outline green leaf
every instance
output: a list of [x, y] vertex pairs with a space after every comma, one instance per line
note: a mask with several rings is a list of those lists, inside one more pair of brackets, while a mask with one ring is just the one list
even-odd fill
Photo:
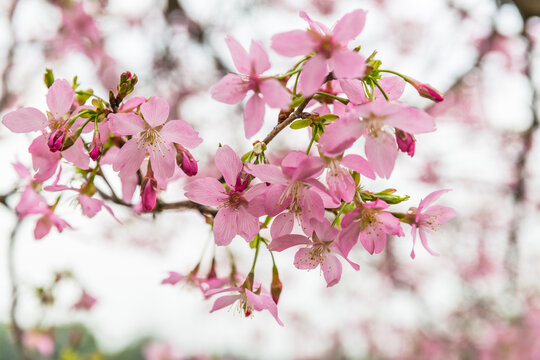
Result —
[[295, 108], [299, 106], [305, 99], [304, 97], [300, 96], [295, 99], [293, 99], [293, 101], [291, 105], [290, 106], [291, 108]]
[[311, 119], [301, 119], [293, 122], [290, 126], [290, 128], [295, 129], [301, 129], [307, 127], [311, 125], [312, 121]]
[[406, 195], [402, 197], [397, 195], [387, 194], [383, 192], [379, 192], [381, 193], [376, 193], [372, 195], [384, 201], [388, 204], [398, 204], [409, 199], [411, 197], [407, 195]]
[[325, 122], [330, 122], [334, 121], [340, 117], [334, 114], [326, 114], [321, 116], [320, 115], [319, 119]]
[[44, 82], [48, 89], [54, 82], [55, 81], [53, 73], [51, 69], [47, 68], [45, 70], [44, 78]]
[[251, 155], [252, 153], [252, 151], [248, 151], [250, 152], [245, 153], [241, 158], [242, 163], [245, 163]]

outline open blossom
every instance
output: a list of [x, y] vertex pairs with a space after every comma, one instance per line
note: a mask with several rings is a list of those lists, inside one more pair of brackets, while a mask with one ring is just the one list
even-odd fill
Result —
[[335, 78], [339, 79], [348, 78], [358, 78], [365, 74], [366, 65], [364, 57], [354, 51], [347, 48], [348, 43], [356, 37], [363, 29], [365, 22], [366, 12], [362, 10], [356, 10], [342, 17], [330, 31], [325, 25], [312, 20], [304, 11], [300, 11], [300, 16], [309, 23], [309, 27], [306, 31], [296, 30], [278, 34], [272, 37], [272, 48], [279, 54], [292, 57], [302, 55], [307, 55], [315, 51], [315, 55], [305, 62], [299, 78], [298, 89], [304, 96], [308, 96], [316, 92], [323, 83], [329, 71], [333, 72]]
[[113, 169], [120, 172], [120, 177], [136, 173], [146, 156], [150, 156], [150, 162], [157, 182], [161, 185], [166, 184], [168, 179], [174, 174], [176, 159], [176, 151], [173, 143], [178, 143], [189, 148], [197, 147], [202, 141], [197, 132], [186, 122], [182, 120], [175, 120], [167, 121], [169, 113], [169, 106], [165, 99], [156, 96], [151, 98], [146, 102], [140, 105], [140, 114], [130, 113], [118, 113], [109, 115], [109, 127], [116, 136], [133, 136], [121, 148], [113, 164]]
[[398, 151], [395, 137], [388, 130], [397, 129], [410, 134], [416, 134], [430, 132], [435, 130], [435, 124], [433, 118], [423, 111], [400, 103], [382, 102], [376, 101], [357, 106], [351, 104], [348, 111], [339, 119], [334, 122], [320, 138], [320, 143], [323, 153], [328, 156], [338, 155], [350, 147], [361, 136], [365, 136], [365, 152], [367, 158], [377, 175], [384, 178], [388, 178], [393, 170]]
[[238, 301], [238, 310], [247, 317], [251, 316], [254, 311], [268, 310], [276, 320], [280, 326], [283, 326], [283, 322], [279, 319], [277, 306], [270, 294], [267, 290], [259, 286], [256, 291], [251, 291], [243, 287], [230, 287], [223, 289], [212, 289], [206, 292], [205, 296], [209, 297], [224, 292], [232, 292], [236, 294], [223, 296], [216, 299], [210, 312], [216, 311], [233, 304]]
[[365, 203], [358, 208], [353, 210], [346, 215], [341, 222], [342, 230], [339, 236], [339, 246], [343, 254], [347, 256], [352, 248], [359, 240], [363, 246], [370, 254], [379, 253], [385, 248], [387, 235], [404, 236], [399, 220], [391, 214], [381, 210], [388, 209], [388, 204], [378, 198], [376, 201]]
[[[275, 165], [265, 164], [246, 164], [247, 172], [270, 185], [264, 195], [264, 203], [265, 213], [271, 216], [280, 215], [275, 218], [271, 227], [271, 234], [273, 238], [281, 235], [288, 234], [292, 231], [295, 217], [306, 233], [311, 230], [310, 219], [315, 218], [322, 218], [324, 214], [324, 204], [320, 194], [313, 187], [324, 189], [324, 185], [315, 179], [323, 172], [324, 162], [319, 157], [309, 156], [300, 151], [292, 151], [281, 161], [281, 169]], [[285, 209], [289, 211], [281, 214]]]
[[420, 201], [418, 208], [410, 208], [409, 212], [414, 218], [412, 225], [411, 233], [413, 238], [413, 248], [411, 252], [411, 258], [415, 258], [414, 248], [416, 240], [416, 236], [417, 230], [423, 247], [432, 255], [436, 256], [439, 255], [429, 248], [426, 237], [426, 231], [433, 231], [437, 230], [439, 226], [456, 216], [456, 213], [454, 209], [446, 206], [438, 205], [430, 205], [435, 201], [443, 194], [451, 190], [446, 189], [433, 192]]
[[213, 229], [216, 245], [228, 245], [237, 233], [248, 242], [252, 241], [259, 230], [258, 216], [254, 215], [250, 201], [267, 188], [263, 183], [249, 188], [249, 177], [241, 177], [243, 165], [239, 157], [229, 146], [225, 145], [217, 150], [214, 162], [223, 175], [226, 187], [215, 178], [209, 177], [195, 180], [186, 186], [186, 197], [195, 202], [209, 206], [217, 206], [219, 210], [214, 220]]
[[316, 219], [312, 219], [312, 225], [313, 231], [310, 235], [311, 239], [302, 235], [292, 234], [288, 234], [272, 239], [268, 249], [275, 251], [281, 251], [293, 246], [302, 245], [307, 245], [298, 250], [295, 256], [294, 264], [297, 269], [313, 269], [320, 266], [328, 287], [330, 287], [338, 283], [341, 277], [342, 270], [342, 266], [336, 254], [344, 257], [356, 271], [360, 267], [343, 256], [336, 242], [339, 230], [331, 225], [327, 218], [320, 221]]
[[226, 41], [233, 59], [235, 65], [240, 74], [228, 74], [217, 83], [211, 90], [212, 97], [217, 100], [229, 104], [236, 104], [243, 100], [249, 91], [253, 91], [253, 94], [246, 104], [244, 110], [244, 126], [245, 136], [249, 138], [259, 131], [263, 124], [265, 109], [265, 103], [269, 106], [273, 108], [287, 109], [290, 102], [290, 96], [287, 90], [277, 79], [270, 77], [263, 77], [262, 74], [269, 69], [271, 65], [266, 52], [260, 43], [252, 40], [249, 55], [233, 36], [227, 36]]

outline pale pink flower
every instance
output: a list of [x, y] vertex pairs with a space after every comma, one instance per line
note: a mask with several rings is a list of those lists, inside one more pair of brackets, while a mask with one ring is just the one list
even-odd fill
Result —
[[174, 175], [176, 151], [173, 143], [178, 143], [189, 148], [197, 147], [202, 141], [197, 132], [186, 122], [182, 120], [175, 120], [167, 121], [169, 113], [169, 106], [165, 99], [156, 96], [151, 98], [140, 106], [140, 114], [130, 113], [118, 113], [109, 115], [109, 127], [116, 136], [133, 136], [121, 148], [113, 164], [113, 169], [119, 172], [120, 177], [136, 173], [146, 156], [150, 156], [150, 163], [156, 179], [161, 186], [165, 185], [170, 177]]
[[215, 158], [215, 165], [222, 172], [225, 182], [225, 186], [216, 179], [209, 177], [195, 180], [187, 185], [185, 196], [195, 202], [209, 206], [217, 206], [219, 210], [214, 219], [213, 230], [216, 245], [228, 245], [237, 233], [248, 242], [252, 241], [259, 230], [258, 216], [254, 215], [251, 206], [250, 201], [265, 190], [266, 186], [261, 184], [249, 188], [249, 178], [241, 176], [243, 165], [239, 157], [229, 146], [225, 145], [217, 150]]
[[312, 230], [310, 223], [311, 218], [322, 218], [324, 214], [324, 204], [320, 194], [313, 188], [318, 188], [324, 191], [325, 187], [316, 179], [322, 172], [324, 168], [324, 162], [321, 158], [307, 155], [300, 151], [292, 151], [281, 161], [281, 169], [275, 165], [265, 164], [246, 164], [247, 172], [264, 182], [271, 184], [264, 194], [264, 207], [265, 213], [271, 216], [275, 216], [287, 209], [289, 211], [276, 217], [271, 225], [271, 234], [273, 238], [292, 232], [295, 217], [306, 233]]
[[387, 235], [404, 236], [399, 220], [388, 212], [381, 211], [388, 208], [388, 204], [378, 198], [376, 201], [362, 204], [359, 208], [353, 210], [346, 215], [341, 222], [342, 230], [339, 236], [338, 244], [344, 256], [348, 256], [351, 249], [359, 240], [363, 246], [370, 254], [382, 252], [386, 245]]
[[338, 236], [339, 230], [331, 225], [327, 218], [320, 221], [317, 219], [311, 219], [313, 231], [310, 235], [311, 239], [303, 235], [291, 234], [287, 234], [273, 239], [268, 248], [273, 251], [281, 251], [293, 246], [302, 245], [308, 245], [296, 252], [294, 263], [295, 267], [299, 269], [314, 269], [320, 265], [328, 288], [338, 283], [341, 277], [342, 270], [342, 266], [336, 254], [345, 258], [355, 270], [360, 269], [358, 265], [352, 262], [346, 257], [341, 252], [335, 241]]
[[347, 202], [352, 201], [356, 191], [356, 184], [348, 169], [355, 171], [371, 179], [375, 179], [375, 174], [369, 162], [360, 155], [352, 154], [331, 158], [323, 156], [321, 158], [325, 161], [328, 171], [326, 176], [326, 180], [330, 194], [340, 200], [342, 199]]
[[413, 247], [411, 253], [411, 258], [415, 258], [414, 248], [416, 240], [416, 236], [417, 230], [420, 237], [421, 242], [424, 247], [431, 255], [437, 256], [439, 255], [429, 248], [426, 237], [426, 231], [436, 231], [440, 225], [457, 216], [454, 209], [450, 207], [438, 205], [430, 205], [435, 201], [443, 194], [452, 190], [447, 189], [433, 192], [420, 201], [418, 208], [410, 208], [409, 212], [414, 218], [412, 225], [411, 233], [413, 238]]
[[38, 351], [42, 357], [48, 357], [53, 355], [55, 345], [54, 340], [50, 334], [33, 330], [25, 331], [22, 335], [22, 342], [25, 347], [29, 349], [34, 349]]
[[271, 67], [267, 53], [259, 42], [253, 41], [252, 40], [249, 55], [233, 36], [227, 36], [226, 41], [234, 62], [239, 74], [228, 74], [212, 87], [211, 92], [212, 97], [217, 100], [229, 104], [236, 104], [242, 101], [245, 97], [248, 91], [253, 91], [253, 94], [246, 104], [244, 110], [244, 126], [245, 136], [249, 138], [259, 131], [263, 124], [265, 109], [265, 103], [269, 106], [273, 108], [287, 109], [290, 102], [290, 96], [287, 90], [277, 79], [270, 77], [264, 77], [261, 75]]
[[335, 78], [339, 79], [360, 77], [364, 75], [366, 66], [364, 57], [358, 53], [347, 48], [348, 43], [356, 37], [363, 29], [365, 22], [366, 12], [362, 10], [356, 10], [343, 16], [330, 31], [325, 25], [312, 20], [304, 11], [300, 11], [300, 16], [309, 23], [309, 27], [306, 31], [296, 30], [274, 35], [272, 39], [272, 48], [281, 55], [292, 57], [302, 55], [307, 55], [314, 51], [316, 53], [305, 63], [299, 78], [298, 89], [304, 96], [308, 96], [316, 92], [323, 83], [329, 71], [333, 72]]
[[97, 299], [88, 293], [84, 290], [83, 290], [80, 297], [76, 303], [72, 306], [72, 309], [79, 310], [89, 310], [93, 308], [97, 301]]
[[278, 309], [276, 304], [267, 290], [261, 287], [258, 287], [257, 291], [254, 292], [242, 287], [231, 287], [223, 289], [213, 289], [206, 292], [205, 295], [209, 297], [216, 294], [226, 292], [232, 292], [237, 294], [223, 296], [216, 299], [210, 312], [211, 313], [233, 304], [239, 300], [238, 308], [239, 312], [249, 318], [255, 310], [256, 311], [268, 310], [278, 323], [280, 326], [284, 326], [278, 315]]
[[378, 83], [388, 98], [387, 100], [377, 86], [374, 89], [374, 93], [371, 100], [366, 95], [364, 85], [359, 79], [343, 79], [339, 81], [341, 89], [342, 89], [352, 103], [357, 104], [363, 104], [371, 101], [391, 101], [398, 100], [402, 95], [406, 85], [405, 80], [398, 76], [390, 76], [379, 79]]
[[357, 106], [352, 104], [348, 107], [349, 111], [331, 125], [320, 138], [320, 145], [324, 154], [328, 156], [337, 156], [354, 144], [359, 137], [363, 135], [366, 139], [365, 146], [366, 156], [376, 174], [384, 178], [388, 178], [393, 170], [398, 151], [395, 138], [389, 131], [396, 129], [412, 134], [416, 134], [430, 132], [435, 130], [435, 124], [433, 118], [422, 110], [398, 103], [376, 101]]

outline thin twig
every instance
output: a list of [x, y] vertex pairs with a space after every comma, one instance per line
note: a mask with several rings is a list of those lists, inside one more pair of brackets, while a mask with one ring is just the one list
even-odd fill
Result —
[[272, 130], [264, 139], [262, 142], [267, 145], [272, 141], [275, 136], [284, 129], [288, 126], [296, 119], [301, 118], [303, 111], [308, 104], [312, 100], [312, 96], [305, 98], [303, 102], [299, 105], [297, 109], [293, 112], [283, 121], [278, 123]]

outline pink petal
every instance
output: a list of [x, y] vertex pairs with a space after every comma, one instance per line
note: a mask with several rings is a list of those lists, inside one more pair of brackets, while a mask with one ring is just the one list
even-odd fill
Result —
[[278, 311], [276, 303], [272, 299], [271, 297], [263, 295], [258, 295], [246, 289], [245, 292], [247, 298], [249, 302], [251, 302], [255, 310], [260, 311], [264, 309], [268, 310], [276, 320], [280, 326], [284, 326], [278, 316]]
[[346, 167], [357, 172], [362, 175], [374, 180], [375, 178], [375, 174], [369, 162], [360, 155], [350, 154], [343, 157], [341, 161], [341, 164]]
[[29, 151], [32, 156], [33, 169], [38, 172], [34, 176], [34, 180], [38, 182], [43, 182], [53, 176], [55, 172], [60, 159], [60, 153], [53, 153], [48, 149], [47, 141], [44, 136], [40, 135], [30, 144]]
[[345, 220], [350, 213], [345, 216], [342, 222], [343, 227], [338, 239], [338, 246], [341, 251], [346, 258], [352, 248], [358, 241], [359, 236], [360, 232], [360, 224], [354, 221], [348, 226], [344, 226]]
[[170, 111], [169, 106], [167, 102], [164, 98], [158, 96], [154, 96], [140, 106], [140, 110], [143, 116], [145, 121], [152, 127], [156, 127], [163, 124], [167, 119]]
[[273, 108], [288, 109], [290, 102], [290, 94], [286, 89], [278, 80], [274, 79], [267, 79], [259, 83], [259, 89], [263, 96], [263, 98], [266, 104]]
[[303, 270], [310, 269], [314, 269], [320, 265], [321, 258], [317, 256], [314, 256], [312, 247], [306, 247], [298, 250], [295, 255], [294, 266], [299, 269]]
[[42, 239], [45, 236], [49, 233], [51, 228], [53, 224], [52, 223], [47, 215], [45, 215], [39, 219], [36, 223], [36, 225], [34, 231], [34, 236], [36, 240]]
[[143, 119], [139, 116], [135, 114], [130, 112], [131, 113], [122, 113], [110, 114], [108, 117], [108, 123], [110, 131], [114, 133], [117, 136], [123, 136], [136, 135], [144, 130], [144, 123]]
[[238, 234], [242, 237], [248, 242], [251, 242], [258, 233], [259, 231], [259, 219], [248, 212], [245, 206], [239, 206], [238, 211], [237, 224]]
[[363, 133], [363, 125], [360, 121], [351, 117], [347, 117], [339, 119], [329, 126], [320, 138], [319, 145], [320, 143], [322, 152], [326, 155], [332, 157], [341, 155], [346, 149], [350, 148]]
[[298, 87], [298, 91], [303, 95], [307, 97], [313, 94], [319, 90], [325, 79], [328, 73], [327, 65], [326, 60], [322, 55], [317, 54], [305, 62], [304, 66], [299, 78]]
[[412, 134], [417, 134], [435, 131], [435, 122], [432, 116], [428, 114], [424, 111], [416, 108], [405, 105], [402, 105], [400, 111], [387, 117], [384, 122], [388, 125], [395, 127]]
[[350, 50], [346, 49], [342, 49], [338, 51], [335, 51], [332, 55], [331, 62], [331, 66], [334, 73], [335, 77], [339, 79], [344, 78], [355, 78], [362, 77], [365, 73], [366, 67], [365, 58], [357, 52]]
[[278, 238], [291, 233], [293, 229], [294, 225], [294, 216], [291, 212], [287, 212], [281, 214], [274, 218], [270, 230], [271, 235], [272, 239]]
[[189, 148], [194, 148], [201, 144], [203, 140], [198, 136], [198, 132], [193, 129], [188, 123], [182, 120], [173, 120], [165, 123], [163, 127], [159, 132], [163, 139], [169, 142], [177, 143]]
[[237, 181], [238, 176], [242, 170], [243, 165], [240, 158], [231, 147], [225, 145], [217, 149], [214, 161], [217, 168], [220, 170], [224, 177], [225, 181], [230, 187], [234, 188]]
[[366, 136], [365, 151], [367, 158], [376, 174], [383, 178], [389, 178], [392, 172], [397, 156], [397, 148], [394, 137], [384, 131], [379, 131], [376, 136], [371, 134]]
[[286, 188], [286, 185], [275, 184], [277, 185], [271, 185], [266, 192], [265, 197], [265, 210], [267, 215], [271, 216], [275, 216], [283, 211], [287, 208], [291, 201], [291, 199], [289, 198], [282, 201], [281, 197]]
[[83, 214], [89, 217], [90, 218], [94, 217], [101, 209], [103, 205], [103, 201], [88, 196], [83, 194], [79, 194], [78, 196], [79, 202], [81, 205]]
[[[250, 52], [249, 56], [251, 64], [251, 69], [256, 74], [261, 74], [267, 70], [270, 69], [271, 65], [269, 60], [268, 55], [263, 47], [259, 42], [252, 40], [250, 47]], [[250, 72], [245, 74], [250, 74]]]
[[229, 197], [225, 194], [225, 190], [223, 186], [217, 179], [208, 177], [207, 178], [197, 179], [184, 186], [186, 191], [185, 196], [189, 199], [197, 203], [208, 206], [217, 206], [224, 202]]
[[219, 310], [232, 304], [236, 301], [240, 299], [242, 297], [239, 295], [227, 295], [219, 298], [215, 301], [211, 310], [210, 309], [210, 313], [215, 312], [213, 311]]
[[264, 182], [276, 184], [283, 184], [287, 183], [288, 179], [284, 176], [280, 168], [274, 165], [264, 164], [246, 164], [245, 166], [246, 172], [254, 176]]
[[47, 127], [47, 118], [42, 112], [35, 108], [31, 107], [26, 107], [7, 113], [3, 118], [2, 122], [7, 128], [13, 132], [18, 133], [22, 133], [41, 130]]
[[173, 271], [169, 271], [169, 276], [161, 281], [161, 284], [167, 284], [174, 285], [186, 278], [185, 276]]
[[425, 232], [421, 226], [418, 230], [418, 231], [420, 238], [422, 244], [428, 253], [429, 253], [434, 256], [439, 256], [439, 254], [432, 250], [428, 245]]
[[127, 112], [132, 110], [138, 107], [146, 101], [146, 97], [134, 97], [125, 102], [119, 109], [120, 112]]
[[335, 41], [345, 43], [353, 39], [360, 34], [364, 27], [366, 18], [366, 11], [362, 10], [356, 10], [343, 16], [336, 24], [332, 31], [332, 37]]
[[323, 217], [322, 221], [318, 219], [312, 219], [311, 222], [315, 232], [321, 242], [330, 242], [336, 240], [339, 230], [331, 225], [330, 221]]
[[327, 283], [327, 287], [335, 286], [340, 280], [342, 272], [342, 264], [336, 256], [332, 255], [327, 255], [321, 266], [322, 272], [323, 270], [324, 277]]
[[[391, 77], [386, 77], [379, 80], [379, 84], [383, 89], [390, 100], [398, 100], [404, 92], [406, 82], [401, 77], [397, 76], [389, 76]], [[375, 88], [376, 98], [386, 101], [384, 97], [378, 88]]]
[[244, 129], [246, 138], [250, 138], [261, 129], [264, 119], [265, 107], [264, 102], [257, 94], [253, 94], [253, 95], [247, 102], [244, 109]]
[[292, 181], [303, 180], [310, 178], [315, 178], [319, 176], [322, 172], [325, 167], [325, 163], [321, 158], [317, 157], [310, 156], [302, 161], [297, 168], [293, 174], [291, 178]]
[[300, 30], [295, 30], [277, 34], [272, 37], [272, 43], [271, 48], [279, 54], [284, 56], [291, 57], [302, 55], [307, 55], [315, 48], [315, 39], [308, 32]]
[[131, 173], [126, 175], [124, 174], [120, 175], [121, 184], [122, 186], [122, 200], [127, 203], [131, 203], [132, 198], [136, 188], [138, 184], [138, 178], [136, 173]]
[[59, 118], [66, 114], [70, 109], [72, 105], [74, 96], [74, 91], [70, 84], [64, 79], [58, 79], [50, 86], [47, 96], [47, 104], [51, 113], [52, 113], [55, 118]]
[[239, 103], [243, 100], [247, 93], [249, 89], [249, 84], [245, 82], [239, 75], [235, 74], [227, 74], [216, 84], [210, 90], [212, 98], [216, 100], [230, 105]]
[[347, 96], [352, 103], [357, 104], [362, 104], [367, 102], [368, 100], [366, 96], [364, 88], [361, 81], [357, 79], [348, 79], [344, 78], [339, 80], [340, 85], [343, 91]]
[[416, 224], [412, 224], [411, 233], [413, 240], [412, 251], [411, 249], [410, 257], [413, 259], [415, 259], [415, 254], [414, 247], [415, 249], [416, 236], [417, 228]]
[[280, 252], [291, 247], [305, 244], [306, 245], [313, 244], [306, 236], [295, 234], [284, 235], [279, 237], [273, 238], [271, 242], [268, 247], [270, 251], [276, 251]]
[[89, 169], [89, 158], [84, 147], [84, 145], [81, 138], [79, 138], [75, 141], [74, 145], [70, 147], [66, 150], [62, 151], [62, 157], [64, 158], [78, 167], [82, 169]]
[[231, 208], [226, 207], [219, 210], [215, 218], [214, 217], [213, 231], [216, 245], [221, 246], [230, 244], [232, 240], [238, 232], [237, 227], [238, 218], [238, 214], [236, 210]]
[[121, 178], [125, 174], [135, 174], [140, 167], [146, 155], [146, 150], [139, 148], [138, 139], [136, 138], [132, 138], [123, 145], [114, 161], [113, 165], [113, 169], [120, 172]]
[[239, 73], [248, 75], [251, 73], [251, 69], [250, 58], [245, 50], [237, 40], [233, 36], [228, 35], [225, 40], [231, 54], [234, 63], [236, 68], [239, 72]]
[[435, 191], [426, 196], [422, 201], [421, 199], [418, 209], [419, 211], [426, 207], [427, 207], [437, 200], [444, 194], [452, 190], [450, 189], [445, 189], [441, 190]]

